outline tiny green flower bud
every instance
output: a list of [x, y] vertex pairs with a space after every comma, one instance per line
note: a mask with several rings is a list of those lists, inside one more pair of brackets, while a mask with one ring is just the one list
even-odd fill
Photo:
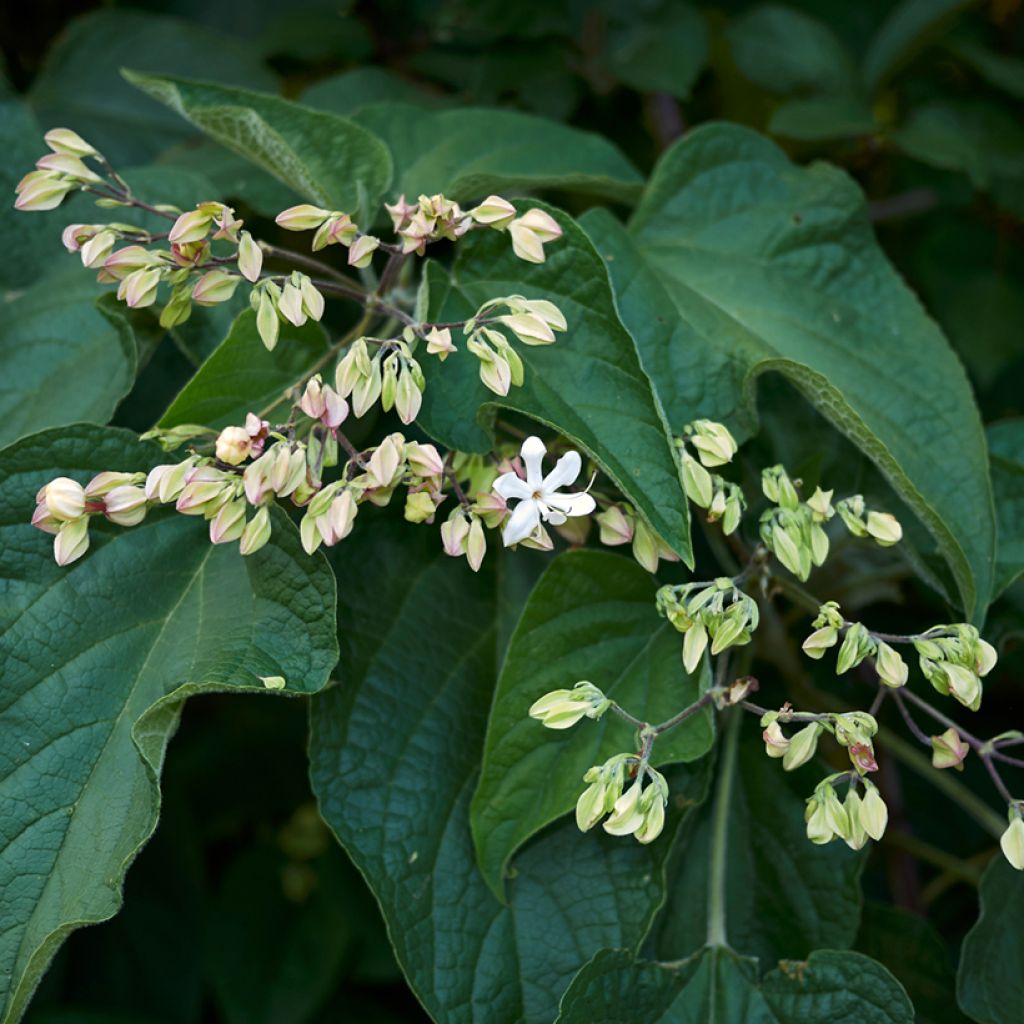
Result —
[[17, 198], [14, 205], [16, 209], [22, 212], [35, 212], [51, 210], [59, 206], [65, 196], [78, 186], [73, 182], [43, 171], [37, 171], [22, 180], [16, 190]]
[[248, 231], [242, 231], [240, 237], [237, 260], [239, 272], [247, 280], [254, 283], [258, 280], [262, 269], [263, 259], [263, 251]]
[[876, 786], [870, 783], [865, 783], [866, 790], [861, 802], [860, 813], [860, 822], [869, 836], [876, 841], [880, 840], [884, 834], [887, 825], [888, 817], [887, 807]]
[[697, 451], [701, 463], [708, 469], [729, 463], [738, 449], [735, 439], [724, 425], [707, 419], [699, 419], [687, 425], [684, 429], [691, 443]]
[[652, 573], [656, 571], [659, 560], [660, 548], [657, 537], [654, 533], [641, 518], [637, 517], [635, 521], [632, 548], [633, 557], [643, 568]]
[[811, 510], [817, 522], [822, 522], [830, 520], [835, 515], [835, 510], [830, 502], [834, 491], [823, 491], [819, 486], [810, 498], [805, 502]]
[[206, 237], [213, 222], [216, 211], [211, 204], [199, 204], [196, 209], [182, 214], [174, 223], [168, 235], [168, 241], [179, 246], [199, 241]]
[[960, 736], [956, 729], [951, 727], [940, 735], [931, 737], [932, 749], [932, 763], [934, 767], [939, 769], [954, 768], [958, 771], [963, 771], [963, 763], [967, 756], [970, 749]]
[[104, 496], [116, 487], [127, 485], [135, 485], [146, 482], [146, 473], [134, 473], [105, 471], [94, 476], [84, 490], [86, 498], [95, 498]]
[[331, 212], [308, 204], [300, 204], [283, 211], [276, 216], [275, 222], [285, 230], [296, 231], [309, 230], [317, 228], [325, 221], [331, 217]]
[[874, 653], [876, 645], [865, 627], [860, 623], [852, 623], [848, 629], [838, 655], [836, 671], [840, 676]]
[[822, 727], [819, 722], [811, 722], [798, 732], [790, 739], [788, 748], [783, 755], [783, 768], [788, 771], [792, 771], [804, 765], [814, 756]]
[[466, 555], [469, 566], [475, 572], [479, 571], [486, 553], [486, 538], [481, 520], [474, 516], [471, 523], [466, 545]]
[[815, 631], [806, 638], [802, 645], [802, 649], [808, 656], [817, 660], [821, 659], [827, 650], [835, 645], [838, 641], [838, 630], [833, 626], [823, 626]]
[[388, 488], [397, 482], [404, 469], [404, 439], [399, 433], [386, 437], [374, 450], [367, 464], [367, 475], [373, 487]]
[[422, 392], [415, 382], [414, 374], [407, 368], [401, 375], [398, 380], [395, 397], [395, 408], [402, 423], [406, 425], [411, 424], [419, 414], [422, 402]]
[[528, 712], [530, 716], [542, 722], [546, 727], [554, 729], [565, 729], [574, 725], [583, 717], [599, 720], [611, 703], [598, 688], [587, 680], [576, 683], [572, 690], [562, 689], [547, 693], [532, 704]]
[[278, 341], [280, 324], [276, 303], [266, 289], [260, 292], [257, 314], [257, 329], [261, 340], [268, 351], [273, 351]]
[[762, 470], [762, 491], [769, 500], [783, 508], [793, 510], [800, 504], [799, 495], [785, 468], [781, 465], [776, 465]]
[[684, 489], [688, 498], [701, 508], [708, 508], [712, 503], [714, 492], [711, 476], [705, 468], [683, 448], [680, 452], [680, 457]]
[[58, 566], [65, 566], [75, 561], [83, 556], [89, 547], [88, 524], [88, 517], [83, 517], [64, 522], [59, 528], [54, 539], [54, 556]]
[[246, 524], [246, 502], [243, 496], [224, 504], [210, 521], [209, 534], [211, 543], [215, 545], [238, 540], [243, 534]]
[[299, 287], [302, 298], [302, 309], [313, 320], [319, 322], [322, 318], [325, 306], [325, 301], [322, 295], [313, 284], [311, 279], [307, 276], [301, 274], [299, 282]]
[[118, 237], [112, 230], [104, 230], [99, 232], [83, 244], [80, 251], [81, 260], [84, 266], [91, 269], [103, 264], [112, 251]]
[[1009, 826], [1002, 835], [1000, 839], [1000, 846], [1004, 855], [1011, 866], [1020, 871], [1024, 871], [1024, 822], [1017, 811], [1016, 813], [1011, 812], [1011, 818]]
[[307, 322], [308, 316], [303, 307], [303, 298], [301, 290], [294, 281], [289, 280], [282, 289], [281, 297], [277, 305], [278, 310], [283, 317], [298, 328]]
[[998, 656], [995, 648], [985, 640], [979, 638], [978, 643], [978, 654], [975, 663], [977, 674], [982, 677], [986, 676], [995, 666], [998, 660]]
[[370, 373], [358, 379], [352, 391], [352, 409], [356, 417], [361, 417], [371, 408], [381, 395], [382, 385], [382, 379], [381, 360], [376, 357], [370, 361]]
[[442, 543], [445, 554], [451, 557], [460, 557], [464, 554], [470, 526], [465, 515], [460, 507], [453, 509], [448, 519], [440, 528]]
[[644, 813], [640, 810], [641, 782], [639, 778], [616, 800], [612, 814], [603, 824], [604, 830], [612, 835], [621, 836], [635, 833], [644, 823]]
[[823, 803], [813, 797], [808, 800], [805, 816], [806, 820], [806, 833], [809, 840], [817, 845], [825, 845], [836, 837], [830, 825], [828, 813]]
[[436, 511], [435, 505], [429, 493], [424, 490], [407, 494], [404, 510], [404, 520], [414, 523], [422, 523], [432, 520]]
[[253, 554], [261, 548], [269, 541], [271, 534], [271, 527], [268, 508], [265, 506], [258, 509], [254, 517], [245, 526], [240, 537], [240, 551], [243, 556]]
[[902, 529], [897, 519], [892, 514], [869, 511], [867, 515], [866, 528], [869, 535], [881, 546], [890, 546], [899, 542], [902, 538]]
[[130, 308], [143, 308], [153, 304], [156, 299], [157, 291], [160, 280], [160, 273], [156, 270], [140, 269], [129, 274], [121, 281], [117, 293], [118, 299], [125, 302]]
[[544, 345], [553, 343], [556, 339], [553, 330], [543, 318], [531, 313], [519, 313], [499, 317], [498, 321], [511, 330], [525, 345]]
[[894, 648], [882, 641], [878, 641], [875, 657], [875, 665], [880, 681], [889, 687], [898, 688], [906, 684], [908, 677], [908, 667], [901, 655]]
[[693, 626], [684, 633], [683, 652], [683, 663], [688, 674], [693, 675], [700, 663], [708, 643], [708, 634], [703, 622], [695, 622]]
[[854, 850], [861, 850], [866, 843], [868, 836], [862, 821], [862, 801], [851, 785], [843, 805], [849, 824], [849, 830], [847, 835], [843, 837], [847, 845]]
[[614, 546], [631, 543], [634, 532], [633, 518], [626, 515], [620, 506], [614, 504], [594, 517], [599, 526], [601, 543], [610, 546]]

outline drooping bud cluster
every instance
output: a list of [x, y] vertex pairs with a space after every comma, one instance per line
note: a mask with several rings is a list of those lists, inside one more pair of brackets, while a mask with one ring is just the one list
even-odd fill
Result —
[[873, 658], [876, 671], [881, 683], [892, 688], [899, 688], [906, 684], [909, 672], [907, 664], [899, 653], [888, 643], [868, 631], [861, 623], [847, 623], [840, 612], [839, 605], [833, 601], [822, 605], [812, 624], [816, 629], [803, 642], [803, 650], [809, 656], [816, 659], [822, 658], [826, 650], [836, 645], [842, 635], [843, 641], [839, 651], [836, 670], [841, 675], [868, 658]]
[[24, 176], [15, 188], [17, 195], [14, 207], [21, 211], [44, 211], [56, 208], [70, 192], [102, 182], [103, 178], [85, 163], [86, 158], [102, 162], [102, 155], [76, 133], [66, 128], [56, 128], [47, 132], [43, 138], [51, 152], [37, 161], [35, 170]]
[[[729, 463], [738, 449], [735, 440], [724, 425], [702, 418], [683, 427], [683, 437], [676, 439], [675, 446], [680, 463], [685, 493], [692, 502], [707, 511], [707, 522], [721, 521], [723, 531], [727, 536], [737, 529], [746, 506], [746, 500], [740, 487], [716, 474], [709, 473], [708, 469]], [[696, 458], [688, 452], [688, 446], [692, 446], [696, 452]]]
[[609, 504], [604, 510], [595, 516], [600, 532], [599, 536], [602, 543], [609, 546], [631, 545], [633, 557], [643, 568], [652, 573], [656, 572], [660, 560], [679, 562], [679, 557], [635, 510], [626, 502]]
[[319, 321], [323, 316], [325, 305], [324, 298], [309, 276], [294, 270], [289, 276], [280, 279], [264, 278], [250, 291], [250, 305], [257, 313], [257, 330], [267, 350], [273, 350], [278, 342], [281, 322], [287, 322], [297, 327], [303, 326], [308, 320]]
[[611, 705], [611, 701], [605, 696], [601, 690], [588, 681], [580, 681], [571, 689], [561, 689], [549, 692], [533, 703], [529, 709], [530, 717], [537, 719], [546, 727], [554, 729], [565, 729], [574, 725], [583, 718], [599, 719]]
[[[840, 745], [846, 748], [854, 769], [860, 776], [877, 770], [872, 738], [877, 732], [877, 723], [873, 716], [864, 712], [850, 712], [813, 716], [801, 716], [791, 711], [788, 706], [779, 711], [766, 712], [761, 718], [762, 736], [768, 757], [782, 759], [783, 769], [793, 771], [807, 763], [816, 753], [818, 741], [823, 733], [831, 733]], [[807, 723], [791, 737], [786, 737], [781, 725], [793, 721]]]
[[[599, 766], [594, 766], [586, 772], [583, 778], [589, 785], [577, 801], [576, 816], [577, 824], [581, 831], [587, 831], [607, 814], [603, 827], [607, 833], [617, 836], [632, 835], [640, 844], [648, 844], [658, 837], [664, 828], [665, 814], [669, 790], [663, 775], [638, 758], [620, 753]], [[623, 791], [626, 772], [631, 767], [637, 772], [634, 781]], [[650, 780], [645, 786], [645, 776]]]
[[918, 637], [913, 642], [918, 654], [921, 670], [936, 691], [944, 695], [951, 695], [970, 710], [978, 710], [982, 698], [982, 678], [990, 672], [997, 662], [997, 654], [992, 645], [981, 639], [977, 629], [970, 624], [960, 623], [935, 627]]
[[146, 477], [144, 473], [120, 473], [107, 471], [96, 475], [85, 486], [68, 477], [58, 477], [39, 490], [36, 496], [37, 505], [31, 521], [33, 526], [54, 536], [54, 556], [58, 565], [64, 566], [82, 557], [89, 548], [89, 518], [98, 515], [120, 526], [135, 526], [143, 520], [147, 511], [145, 490], [140, 486]]
[[[887, 808], [876, 786], [868, 780], [862, 778], [860, 782], [864, 787], [864, 796], [860, 797], [856, 791], [854, 779], [847, 773], [839, 773], [822, 780], [806, 803], [805, 817], [808, 839], [817, 844], [825, 844], [839, 837], [852, 849], [860, 850], [869, 837], [877, 841], [884, 835], [888, 820]], [[849, 782], [846, 798], [840, 803], [833, 785], [842, 778]]]
[[710, 582], [698, 582], [677, 586], [665, 586], [659, 589], [657, 596], [657, 609], [684, 637], [682, 656], [684, 665], [689, 674], [695, 671], [710, 641], [710, 652], [713, 656], [730, 647], [748, 644], [759, 623], [759, 611], [755, 600], [735, 586], [732, 578], [722, 577]]
[[863, 496], [855, 495], [837, 502], [836, 510], [850, 533], [857, 537], [871, 537], [879, 545], [885, 547], [898, 543], [902, 538], [902, 526], [892, 514], [867, 509]]
[[[376, 339], [360, 338], [355, 341], [337, 367], [335, 383], [341, 397], [351, 397], [353, 413], [358, 417], [365, 415], [379, 399], [384, 412], [394, 408], [404, 424], [410, 424], [418, 415], [426, 382], [419, 364], [412, 356], [409, 346], [405, 341], [380, 342]], [[376, 343], [376, 350], [371, 357], [369, 348], [370, 343]]]
[[563, 231], [553, 217], [538, 208], [532, 208], [518, 218], [513, 205], [500, 197], [491, 195], [468, 214], [476, 224], [500, 231], [508, 230], [516, 257], [525, 261], [539, 264], [545, 262], [544, 245], [561, 237]]
[[829, 550], [829, 538], [822, 525], [835, 515], [831, 502], [832, 491], [822, 491], [819, 487], [807, 502], [801, 501], [797, 488], [799, 483], [791, 480], [783, 466], [777, 465], [762, 471], [762, 491], [775, 506], [762, 513], [759, 527], [761, 539], [789, 571], [803, 581], [808, 578], [813, 567], [823, 565]]

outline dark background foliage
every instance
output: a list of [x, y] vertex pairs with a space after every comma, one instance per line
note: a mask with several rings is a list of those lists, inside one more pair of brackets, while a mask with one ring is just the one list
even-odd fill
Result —
[[[401, 2], [155, 0], [137, 4], [41, 3], [0, 8], [0, 35], [5, 63], [0, 92], [26, 94], [44, 128], [72, 119], [83, 134], [129, 163], [203, 172], [258, 214], [273, 206], [179, 122], [120, 81], [118, 64], [274, 89], [346, 111], [386, 98], [433, 108], [488, 104], [526, 110], [608, 135], [645, 174], [666, 146], [690, 127], [711, 120], [732, 120], [766, 131], [800, 162], [823, 157], [849, 171], [867, 192], [880, 241], [945, 331], [966, 367], [987, 425], [1024, 414], [1024, 130], [1020, 119], [1024, 90], [1024, 13], [1018, 0], [935, 4], [907, 45], [882, 61], [876, 33], [893, 6], [888, 0], [790, 0], [784, 8], [728, 0], [692, 6], [654, 0], [444, 0]], [[31, 1024], [226, 1021], [236, 1024], [426, 1020], [394, 962], [381, 918], [367, 887], [315, 815], [307, 777], [305, 708], [301, 703], [209, 697], [190, 703], [167, 764], [161, 826], [128, 875], [123, 912], [111, 922], [75, 933], [59, 954], [29, 1012]], [[892, 809], [891, 833], [870, 859], [863, 880], [867, 901], [856, 947], [884, 962], [911, 990], [921, 1021], [962, 1021], [952, 996], [952, 968], [962, 938], [977, 915], [975, 882], [988, 856], [969, 821], [893, 760], [883, 761], [882, 782]], [[768, 378], [760, 388], [762, 431], [749, 450], [751, 464], [783, 460], [809, 477], [836, 466], [851, 488], [873, 479], [869, 465], [782, 383]], [[986, 736], [1024, 720], [1016, 645], [1024, 596], [1018, 582], [992, 607], [988, 629], [1003, 656], [975, 732]], [[193, 369], [180, 340], [153, 338], [142, 374], [114, 421], [138, 429], [149, 427]], [[910, 579], [864, 575], [848, 588], [855, 606], [875, 603], [894, 629], [946, 618], [942, 602]], [[2, 283], [9, 290], [31, 282], [36, 254], [26, 252]], [[853, 83], [853, 67], [886, 66], [870, 97]], [[203, 356], [221, 334], [185, 338]], [[581, 197], [556, 196], [576, 213]], [[985, 786], [975, 765], [967, 780]], [[795, 682], [781, 661], [778, 678]], [[1002, 472], [1023, 472], [1008, 460]]]

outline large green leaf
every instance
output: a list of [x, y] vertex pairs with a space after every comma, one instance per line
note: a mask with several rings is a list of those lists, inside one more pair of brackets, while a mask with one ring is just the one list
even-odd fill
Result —
[[183, 123], [123, 81], [117, 71], [125, 66], [149, 73], [213, 76], [227, 84], [274, 91], [276, 79], [263, 64], [258, 53], [233, 37], [181, 19], [139, 11], [109, 10], [95, 11], [71, 22], [49, 54], [42, 71], [33, 83], [30, 99], [44, 127], [66, 126], [77, 131], [119, 165], [153, 159], [161, 150], [191, 134]]
[[987, 430], [998, 527], [998, 540], [996, 574], [992, 597], [999, 596], [1024, 570], [1024, 419], [1011, 419], [991, 425]]
[[[346, 581], [339, 594], [342, 683], [313, 702], [311, 728], [311, 773], [323, 815], [367, 879], [381, 904], [396, 953], [414, 991], [438, 1023], [551, 1022], [561, 993], [580, 966], [602, 945], [637, 948], [664, 896], [663, 867], [669, 841], [645, 846], [607, 836], [581, 835], [570, 822], [548, 830], [518, 856], [506, 907], [494, 897], [476, 866], [469, 824], [469, 804], [480, 763], [488, 709], [502, 651], [503, 621], [516, 606], [505, 590], [509, 557], [497, 574], [490, 553], [479, 575], [442, 553], [435, 529], [400, 526], [388, 516], [364, 523], [334, 553], [336, 572]], [[700, 799], [701, 779], [697, 772], [673, 783], [680, 796]]]
[[690, 562], [689, 515], [662, 407], [639, 361], [633, 341], [619, 319], [603, 262], [580, 227], [562, 212], [551, 210], [563, 228], [563, 238], [548, 245], [545, 264], [530, 265], [514, 257], [506, 235], [482, 231], [462, 241], [451, 278], [435, 265], [431, 270], [430, 315], [435, 322], [469, 318], [486, 299], [514, 294], [553, 300], [567, 317], [568, 329], [553, 345], [538, 347], [518, 346], [525, 368], [525, 383], [502, 399], [484, 388], [478, 378], [478, 364], [457, 334], [458, 352], [441, 365], [430, 359], [424, 367], [428, 381], [419, 423], [447, 446], [483, 452], [491, 447], [489, 428], [497, 406], [513, 409], [561, 431], [592, 456], [674, 550]]
[[169, 107], [218, 142], [267, 171], [313, 203], [352, 212], [376, 212], [375, 207], [391, 180], [391, 159], [386, 147], [378, 138], [350, 120], [325, 112], [312, 110], [276, 96], [180, 78], [124, 72], [129, 82]]
[[508, 110], [480, 108], [428, 111], [413, 104], [390, 102], [362, 107], [352, 118], [388, 144], [397, 174], [389, 190], [394, 198], [401, 193], [410, 197], [441, 192], [455, 200], [471, 200], [495, 192], [558, 188], [625, 202], [636, 200], [642, 186], [642, 177], [624, 155], [602, 136], [530, 114]]
[[[488, 725], [481, 776], [472, 804], [472, 824], [479, 865], [487, 881], [500, 897], [510, 857], [530, 836], [571, 809], [581, 791], [584, 771], [614, 754], [634, 749], [635, 731], [610, 712], [598, 723], [583, 721], [569, 733], [547, 730], [525, 713], [540, 695], [588, 679], [641, 720], [660, 723], [693, 702], [708, 684], [706, 664], [695, 677], [687, 677], [680, 662], [681, 636], [655, 609], [656, 582], [633, 561], [605, 552], [568, 552], [554, 561], [532, 592], [513, 636], [498, 683]], [[655, 744], [655, 763], [696, 760], [709, 750], [714, 736], [710, 710], [697, 714]]]
[[59, 943], [75, 927], [109, 918], [118, 910], [123, 873], [155, 826], [160, 801], [158, 780], [166, 746], [186, 696], [208, 690], [265, 691], [260, 676], [283, 676], [291, 693], [309, 693], [324, 685], [338, 655], [333, 622], [334, 580], [323, 559], [307, 559], [287, 518], [276, 516], [272, 543], [245, 561], [233, 546], [210, 546], [203, 521], [159, 511], [133, 529], [94, 525], [88, 555], [64, 570], [52, 562], [51, 538], [28, 525], [37, 489], [54, 476], [67, 475], [83, 481], [102, 469], [144, 470], [159, 460], [159, 451], [124, 431], [81, 425], [31, 435], [0, 453], [0, 571], [6, 581], [0, 613], [0, 659], [4, 666], [4, 693], [0, 715], [0, 885], [5, 895], [0, 917], [0, 1022], [17, 1021]]
[[47, 278], [1, 307], [0, 337], [0, 444], [7, 444], [18, 437], [51, 426], [85, 420], [106, 423], [134, 380], [137, 353], [133, 333], [117, 306], [101, 297], [90, 275], [77, 268]]
[[326, 334], [320, 325], [312, 321], [299, 328], [283, 323], [278, 343], [273, 351], [268, 351], [261, 342], [256, 326], [256, 313], [246, 309], [235, 319], [226, 338], [209, 356], [159, 420], [159, 426], [163, 428], [189, 423], [218, 427], [241, 423], [248, 412], [258, 412], [299, 381], [327, 351]]
[[[725, 925], [730, 947], [767, 965], [783, 959], [805, 959], [813, 949], [849, 947], [857, 934], [861, 909], [860, 876], [865, 857], [837, 841], [820, 847], [809, 842], [805, 835], [804, 802], [821, 772], [812, 767], [795, 775], [784, 772], [777, 761], [769, 761], [752, 722], [744, 722], [749, 740], [739, 745], [735, 778], [728, 803], [727, 835], [722, 862], [725, 866]], [[693, 955], [705, 943], [711, 882], [714, 824], [711, 806], [703, 807], [690, 825], [669, 866], [672, 883], [667, 904], [656, 925], [656, 950], [660, 959], [677, 959]]]
[[722, 420], [743, 437], [755, 429], [755, 378], [768, 370], [783, 373], [844, 433], [867, 453], [932, 534], [955, 575], [967, 614], [988, 602], [992, 580], [994, 521], [984, 435], [965, 373], [942, 335], [886, 260], [873, 237], [861, 191], [843, 172], [822, 163], [799, 169], [770, 141], [740, 126], [712, 125], [695, 130], [663, 156], [627, 231], [605, 211], [590, 211], [582, 221], [608, 263], [622, 317], [632, 332], [675, 430], [698, 415]]
[[627, 953], [617, 950], [602, 951], [579, 973], [564, 996], [556, 1024], [634, 1024], [638, 1021], [656, 1021], [660, 1024], [816, 1024], [852, 1022], [859, 1024], [914, 1024], [914, 1011], [903, 989], [884, 967], [858, 952], [814, 951], [806, 963], [783, 962], [758, 983], [756, 965], [725, 947], [707, 947], [686, 961], [671, 965], [633, 960]]
[[352, 69], [317, 81], [302, 93], [300, 98], [303, 105], [349, 117], [362, 108], [373, 104], [392, 102], [415, 105], [428, 109], [443, 105], [445, 101], [443, 97], [435, 93], [425, 91], [414, 83], [392, 72], [376, 66], [366, 66]]
[[1024, 998], [1024, 973], [1020, 970], [1024, 957], [1024, 875], [1015, 869], [998, 853], [985, 871], [980, 888], [981, 915], [965, 939], [962, 947], [957, 982], [957, 994], [961, 1008], [979, 1024], [1019, 1024]]

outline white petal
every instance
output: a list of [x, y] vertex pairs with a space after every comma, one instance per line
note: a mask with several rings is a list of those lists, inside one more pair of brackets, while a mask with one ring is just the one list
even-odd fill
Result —
[[580, 516], [587, 515], [594, 511], [596, 504], [592, 496], [584, 491], [570, 494], [544, 494], [543, 501], [552, 509], [562, 513], [567, 516]]
[[511, 515], [503, 531], [503, 542], [506, 547], [510, 546], [523, 540], [531, 534], [539, 524], [539, 511], [536, 503], [530, 500], [525, 500], [520, 502]]
[[521, 448], [521, 456], [526, 467], [526, 481], [531, 486], [531, 491], [540, 488], [543, 482], [542, 462], [547, 448], [538, 436], [530, 436], [524, 442]]
[[575, 451], [570, 451], [559, 458], [554, 468], [544, 479], [542, 487], [543, 492], [550, 492], [562, 487], [570, 485], [575, 482], [581, 470], [581, 455]]
[[541, 516], [544, 522], [549, 523], [554, 526], [562, 525], [566, 520], [566, 516], [560, 511], [547, 505], [540, 503], [539, 508]]
[[492, 485], [495, 492], [505, 499], [529, 499], [533, 493], [533, 489], [514, 472], [507, 472], [496, 479]]

